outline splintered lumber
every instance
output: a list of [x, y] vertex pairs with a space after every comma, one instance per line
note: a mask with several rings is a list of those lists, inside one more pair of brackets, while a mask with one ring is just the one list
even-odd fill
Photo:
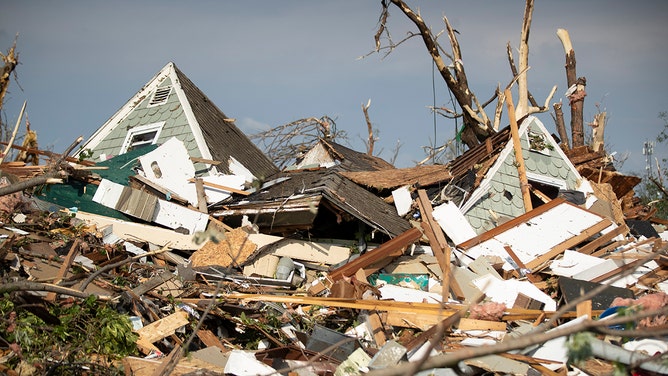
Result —
[[417, 228], [412, 228], [384, 243], [377, 248], [368, 252], [338, 268], [329, 273], [329, 278], [333, 283], [342, 278], [352, 276], [360, 269], [367, 269], [372, 266], [375, 272], [391, 262], [392, 259], [401, 255], [406, 247], [420, 239], [423, 233]]
[[188, 318], [188, 313], [184, 311], [180, 310], [172, 314], [147, 325], [138, 330], [139, 338], [137, 344], [140, 350], [145, 353], [150, 353], [151, 350], [155, 349], [153, 343], [171, 335], [174, 334], [177, 329], [189, 323]]
[[442, 270], [442, 295], [445, 300], [448, 299], [450, 288], [450, 279], [451, 250], [447, 243], [441, 227], [433, 217], [433, 209], [425, 190], [418, 190], [418, 202], [422, 216], [422, 225], [429, 240], [434, 254]]
[[[405, 302], [386, 300], [366, 300], [339, 298], [307, 297], [303, 296], [293, 296], [233, 293], [234, 294], [222, 294], [223, 300], [236, 300], [259, 301], [294, 304], [301, 305], [315, 305], [319, 306], [341, 308], [362, 309], [372, 311], [387, 312], [391, 311], [404, 312], [411, 312], [440, 315], [446, 317], [452, 314], [456, 310], [442, 307], [444, 306], [434, 303], [427, 303]], [[205, 304], [210, 300], [206, 299], [182, 299], [184, 303], [201, 304]]]
[[[68, 271], [72, 264], [76, 255], [79, 251], [81, 240], [76, 239], [70, 249], [61, 267], [58, 272], [54, 281], [54, 284], [58, 284], [64, 279], [68, 272]], [[54, 301], [56, 298], [56, 292], [49, 292], [45, 299], [48, 301]]]
[[624, 225], [619, 226], [613, 230], [601, 235], [584, 246], [578, 249], [578, 252], [586, 254], [591, 254], [595, 252], [598, 248], [608, 243], [614, 238], [619, 235], [624, 235], [628, 234], [629, 230], [626, 224], [622, 224]]
[[513, 148], [520, 182], [520, 187], [523, 199], [525, 212], [529, 212], [533, 209], [527, 176], [525, 167], [517, 121], [515, 117], [515, 111], [512, 99], [512, 93], [509, 87], [507, 88], [504, 93], [508, 110], [508, 117], [510, 121], [510, 126], [513, 144]]

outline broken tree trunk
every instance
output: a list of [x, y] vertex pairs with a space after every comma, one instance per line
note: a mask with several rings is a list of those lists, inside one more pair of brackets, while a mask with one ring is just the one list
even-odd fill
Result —
[[[452, 65], [446, 64], [440, 54], [436, 38], [420, 15], [412, 10], [403, 0], [391, 0], [413, 23], [418, 29], [424, 43], [436, 67], [462, 109], [462, 116], [464, 125], [461, 136], [462, 140], [470, 149], [494, 133], [491, 122], [477, 98], [469, 88], [466, 74], [464, 69], [460, 47], [454, 31], [447, 18], [443, 16], [452, 50]], [[387, 3], [383, 1], [383, 8], [384, 16], [380, 19], [386, 19], [387, 9]], [[382, 29], [376, 34], [382, 33]], [[381, 27], [385, 27], [384, 22]]]
[[583, 110], [584, 98], [586, 95], [585, 89], [586, 83], [586, 78], [582, 77], [577, 78], [575, 53], [567, 30], [563, 29], [558, 29], [557, 34], [564, 48], [566, 61], [565, 66], [566, 70], [567, 82], [569, 88], [566, 95], [569, 99], [571, 107], [571, 121], [572, 143], [573, 148], [584, 145], [583, 116]]
[[604, 130], [606, 122], [606, 112], [600, 112], [595, 115], [594, 120], [590, 125], [592, 126], [592, 147], [595, 152], [603, 151], [604, 145]]
[[558, 102], [553, 104], [554, 112], [554, 119], [555, 123], [559, 136], [561, 140], [560, 146], [565, 150], [570, 150], [569, 139], [565, 126], [563, 115], [562, 107], [562, 103]]
[[16, 44], [16, 38], [13, 44], [8, 51], [6, 55], [1, 53], [0, 52], [0, 57], [4, 64], [0, 73], [0, 110], [3, 106], [3, 102], [10, 81], [10, 77], [12, 73], [15, 69], [18, 64], [18, 57], [15, 52]]

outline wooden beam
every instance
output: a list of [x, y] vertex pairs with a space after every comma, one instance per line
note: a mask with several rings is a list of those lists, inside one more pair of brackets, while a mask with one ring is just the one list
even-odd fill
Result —
[[540, 278], [535, 275], [532, 274], [531, 270], [527, 268], [525, 264], [522, 262], [509, 245], [505, 245], [504, 248], [511, 258], [519, 268], [523, 270], [527, 270], [527, 271], [526, 275], [529, 281], [533, 283], [540, 282], [541, 280]]
[[[80, 239], [75, 239], [67, 255], [53, 282], [56, 285], [60, 283], [66, 276], [73, 262], [76, 255], [79, 251], [79, 248], [81, 241]], [[56, 292], [49, 292], [46, 297], [45, 300], [52, 302], [56, 299]]]
[[421, 189], [418, 192], [418, 202], [420, 210], [422, 214], [422, 225], [429, 240], [434, 254], [442, 270], [442, 295], [444, 300], [448, 300], [450, 293], [450, 283], [451, 249], [448, 244], [442, 229], [433, 217], [433, 208], [425, 190]]
[[[379, 269], [390, 263], [392, 259], [401, 255], [406, 247], [420, 239], [423, 233], [417, 228], [412, 228], [384, 243], [377, 248], [367, 252], [359, 257], [330, 272], [328, 278], [332, 283], [344, 277], [349, 277], [353, 275], [360, 269], [365, 269], [371, 265], [375, 265]], [[380, 266], [379, 262], [386, 262], [385, 265]]]
[[629, 230], [626, 224], [622, 224], [624, 225], [619, 226], [613, 230], [608, 232], [593, 240], [584, 246], [578, 249], [578, 252], [585, 254], [591, 254], [595, 252], [598, 248], [604, 245], [610, 241], [614, 238], [619, 235], [624, 235], [628, 234]]
[[525, 212], [530, 212], [533, 208], [530, 194], [529, 185], [526, 173], [526, 168], [524, 162], [521, 143], [517, 121], [515, 117], [515, 111], [512, 98], [512, 93], [509, 87], [507, 88], [504, 93], [508, 110], [508, 115], [510, 122], [510, 126], [514, 152], [520, 183], [520, 187], [523, 199]]

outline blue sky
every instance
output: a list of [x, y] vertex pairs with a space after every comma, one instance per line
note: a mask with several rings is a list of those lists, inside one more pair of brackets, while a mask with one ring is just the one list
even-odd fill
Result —
[[[18, 81], [11, 84], [2, 115], [9, 124], [13, 124], [25, 99], [32, 128], [38, 132], [40, 148], [61, 152], [79, 135], [87, 138], [168, 62], [173, 61], [226, 115], [237, 119], [237, 124], [248, 134], [303, 118], [327, 116], [336, 119], [337, 127], [348, 131], [350, 146], [363, 152], [367, 126], [360, 106], [371, 98], [370, 116], [374, 127], [380, 131], [376, 150], [384, 150], [380, 156], [388, 159], [398, 139], [402, 144], [396, 165], [407, 168], [425, 157], [421, 146], [443, 143], [454, 136], [454, 121], [433, 115], [426, 107], [434, 104], [452, 107], [445, 85], [438, 75], [432, 81], [432, 64], [420, 39], [409, 40], [387, 56], [373, 55], [358, 59], [372, 50], [380, 8], [380, 1], [169, 1], [16, 1], [0, 0], [0, 49], [5, 53], [17, 32], [21, 64], [17, 69]], [[559, 86], [552, 103], [563, 98], [566, 87], [563, 49], [555, 33], [559, 27], [569, 30], [576, 54], [578, 74], [588, 79], [584, 121], [591, 121], [599, 106], [609, 114], [606, 136], [609, 151], [628, 156], [622, 171], [643, 173], [646, 159], [641, 153], [643, 141], [654, 139], [664, 123], [658, 118], [659, 111], [668, 111], [668, 1], [563, 1], [536, 1], [530, 37], [529, 89], [541, 104], [554, 84]], [[438, 33], [443, 27], [443, 13], [460, 33], [459, 38], [470, 86], [482, 101], [489, 99], [498, 83], [504, 86], [512, 78], [505, 55], [505, 43], [518, 47], [524, 1], [408, 1]], [[388, 23], [394, 40], [399, 40], [415, 29], [394, 6]], [[556, 132], [549, 112], [537, 115], [550, 130]], [[656, 145], [655, 156], [668, 157], [666, 145]]]

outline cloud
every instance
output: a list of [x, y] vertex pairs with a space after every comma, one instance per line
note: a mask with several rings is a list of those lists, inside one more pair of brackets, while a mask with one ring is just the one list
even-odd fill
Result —
[[249, 135], [263, 131], [269, 130], [271, 128], [268, 124], [248, 117], [244, 117], [236, 122], [237, 126], [245, 133]]

